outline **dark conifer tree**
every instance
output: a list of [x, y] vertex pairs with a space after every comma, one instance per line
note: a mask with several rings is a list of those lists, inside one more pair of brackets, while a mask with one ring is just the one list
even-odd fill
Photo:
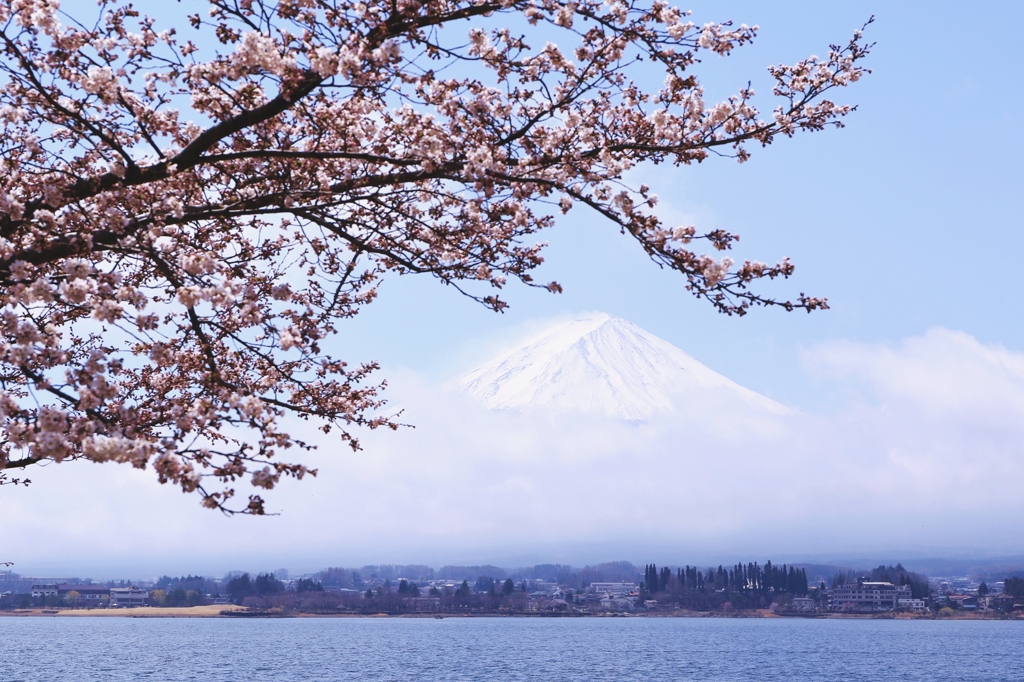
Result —
[[647, 592], [653, 593], [658, 591], [658, 582], [656, 565], [652, 564], [646, 564], [644, 570], [643, 582]]

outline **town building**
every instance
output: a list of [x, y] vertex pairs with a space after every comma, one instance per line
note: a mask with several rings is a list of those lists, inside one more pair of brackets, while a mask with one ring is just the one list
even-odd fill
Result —
[[36, 598], [57, 596], [65, 600], [72, 591], [77, 595], [76, 600], [87, 603], [99, 603], [110, 596], [110, 588], [104, 586], [92, 584], [33, 584], [31, 588], [31, 597]]
[[925, 601], [920, 599], [912, 599], [900, 598], [898, 601], [898, 608], [902, 609], [906, 609], [914, 611], [925, 611], [927, 608]]
[[72, 592], [76, 594], [75, 600], [80, 605], [97, 605], [108, 599], [110, 595], [110, 587], [91, 584], [63, 584], [58, 586], [58, 596], [64, 599], [68, 599]]
[[805, 611], [810, 612], [815, 610], [815, 600], [807, 597], [796, 597], [791, 600], [790, 607], [794, 610], [803, 612]]
[[571, 608], [568, 602], [560, 598], [554, 598], [550, 599], [544, 599], [540, 600], [537, 607], [539, 611], [562, 612], [567, 611]]
[[441, 608], [441, 599], [438, 597], [421, 597], [406, 598], [406, 600], [413, 611], [420, 612], [438, 612]]
[[589, 584], [588, 591], [606, 595], [612, 597], [619, 597], [633, 593], [638, 591], [638, 587], [635, 583], [617, 582], [597, 582]]
[[898, 607], [900, 599], [912, 599], [910, 586], [896, 586], [888, 582], [873, 582], [860, 579], [855, 583], [848, 583], [835, 586], [829, 594], [829, 602], [831, 610], [890, 610]]
[[31, 588], [31, 596], [34, 598], [54, 596], [58, 595], [58, 590], [59, 586], [56, 584], [33, 584]]
[[144, 606], [149, 596], [148, 591], [135, 587], [122, 587], [120, 588], [110, 588], [109, 592], [110, 600], [110, 606], [115, 607], [131, 607]]
[[[534, 580], [528, 580], [523, 582], [525, 582], [531, 594], [542, 595], [552, 595], [560, 589], [558, 583], [550, 581]], [[495, 585], [496, 589], [501, 585]]]
[[624, 611], [634, 611], [635, 605], [633, 601], [624, 597], [606, 597], [600, 601], [600, 608], [605, 611], [611, 611], [615, 612]]
[[959, 606], [961, 609], [968, 610], [974, 610], [978, 608], [978, 600], [977, 596], [962, 594], [948, 596], [947, 601]]
[[592, 610], [597, 609], [603, 596], [592, 592], [581, 592], [573, 595], [573, 602], [580, 606]]
[[1017, 600], [1012, 596], [1002, 592], [990, 595], [984, 598], [985, 608], [996, 608], [1007, 611], [1013, 610], [1015, 605], [1014, 602]]

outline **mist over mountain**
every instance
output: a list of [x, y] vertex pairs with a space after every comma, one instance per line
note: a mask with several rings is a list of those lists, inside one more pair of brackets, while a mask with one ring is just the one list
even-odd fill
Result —
[[463, 376], [458, 382], [462, 390], [488, 408], [526, 412], [543, 409], [595, 413], [627, 420], [645, 420], [657, 415], [695, 413], [712, 405], [719, 409], [737, 408], [771, 414], [787, 414], [787, 408], [732, 381], [708, 368], [682, 350], [623, 319], [599, 313], [580, 317], [555, 324], [510, 352], [504, 353]]
[[[804, 363], [812, 377], [850, 396], [849, 405], [831, 414], [786, 408], [723, 377], [679, 349], [626, 321], [603, 315], [579, 315], [540, 327], [520, 342], [510, 330], [503, 353], [463, 377], [442, 385], [417, 372], [386, 369], [388, 408], [413, 429], [358, 431], [364, 450], [354, 453], [335, 437], [297, 419], [291, 427], [320, 449], [309, 456], [319, 475], [282, 483], [267, 495], [277, 516], [256, 519], [226, 518], [200, 509], [194, 500], [154, 481], [150, 470], [75, 462], [36, 471], [30, 489], [2, 489], [6, 556], [22, 574], [122, 575], [131, 570], [177, 573], [286, 565], [297, 570], [416, 561], [435, 566], [566, 564], [581, 566], [619, 558], [667, 565], [728, 563], [759, 558], [782, 562], [871, 566], [881, 559], [916, 567], [918, 558], [959, 556], [966, 561], [1019, 555], [1024, 533], [1018, 520], [1024, 511], [1018, 483], [1024, 476], [1024, 355], [941, 328], [892, 346], [836, 342], [809, 348]], [[129, 550], [121, 540], [126, 533], [135, 538]]]

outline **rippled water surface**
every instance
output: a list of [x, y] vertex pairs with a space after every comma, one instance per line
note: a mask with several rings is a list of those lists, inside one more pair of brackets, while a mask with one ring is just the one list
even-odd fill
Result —
[[73, 680], [272, 680], [279, 682], [306, 680], [759, 680], [1024, 680], [1024, 622], [650, 618], [596, 619], [462, 618], [428, 619], [287, 619], [275, 620], [76, 618], [0, 618], [0, 681]]

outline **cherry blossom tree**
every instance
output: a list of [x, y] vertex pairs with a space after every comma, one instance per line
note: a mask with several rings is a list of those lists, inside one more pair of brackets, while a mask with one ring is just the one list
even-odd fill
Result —
[[[861, 79], [867, 46], [860, 32], [820, 57], [771, 68], [775, 111], [762, 117], [748, 86], [722, 102], [706, 103], [696, 71], [702, 59], [724, 56], [755, 38], [757, 26], [696, 22], [660, 0], [198, 0], [180, 6], [181, 24], [165, 27], [120, 0], [100, 0], [98, 9], [60, 9], [57, 0], [3, 0], [0, 4], [0, 139], [1, 480], [22, 484], [31, 465], [79, 459], [153, 468], [160, 481], [199, 495], [204, 506], [229, 512], [264, 513], [264, 499], [255, 492], [239, 504], [235, 486], [271, 489], [283, 478], [317, 473], [286, 454], [311, 448], [283, 426], [287, 417], [306, 419], [357, 449], [356, 429], [397, 426], [383, 415], [375, 364], [349, 366], [324, 350], [339, 324], [373, 300], [381, 277], [389, 273], [429, 275], [498, 312], [506, 306], [498, 294], [510, 279], [558, 293], [561, 286], [532, 279], [544, 251], [536, 236], [574, 206], [595, 212], [636, 242], [657, 265], [680, 272], [683, 286], [724, 313], [742, 315], [756, 305], [813, 311], [827, 306], [822, 298], [775, 299], [756, 292], [757, 281], [790, 277], [794, 266], [717, 258], [738, 238], [731, 233], [663, 223], [649, 187], [629, 185], [623, 177], [638, 164], [691, 164], [719, 155], [745, 161], [753, 149], [801, 132], [840, 126], [853, 107], [829, 100], [829, 92]], [[641, 86], [653, 72], [664, 84], [657, 90]]]

